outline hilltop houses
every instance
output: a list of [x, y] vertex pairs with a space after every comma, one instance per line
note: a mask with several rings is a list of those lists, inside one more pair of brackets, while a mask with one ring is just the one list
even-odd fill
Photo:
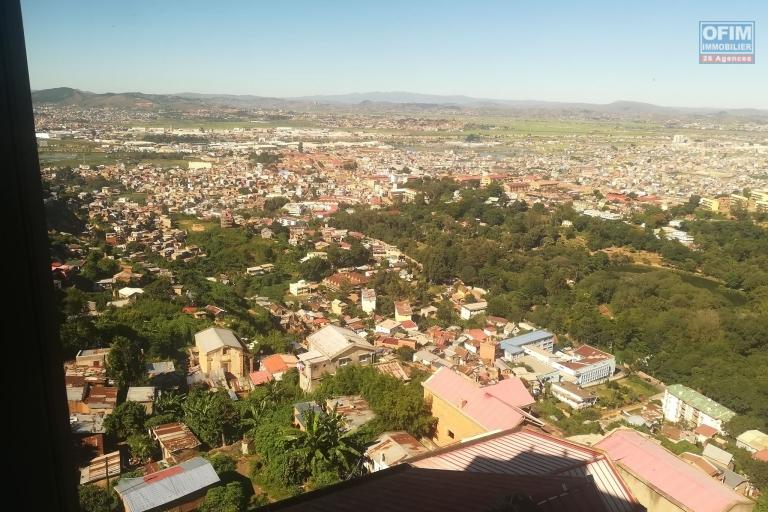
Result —
[[373, 345], [350, 329], [334, 325], [328, 325], [307, 337], [307, 351], [298, 356], [299, 382], [302, 389], [308, 391], [314, 390], [320, 379], [327, 374], [334, 374], [338, 368], [350, 364], [357, 364], [366, 365], [371, 364], [375, 350]]
[[252, 355], [242, 341], [238, 339], [234, 332], [228, 329], [217, 327], [211, 327], [195, 334], [195, 345], [191, 350], [192, 361], [199, 366], [200, 370], [206, 375], [224, 379], [228, 372], [238, 378], [246, 378], [251, 369]]

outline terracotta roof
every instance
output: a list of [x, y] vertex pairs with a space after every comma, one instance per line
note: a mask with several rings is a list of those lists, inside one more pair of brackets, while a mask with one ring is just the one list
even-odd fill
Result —
[[411, 306], [408, 301], [395, 301], [394, 306], [396, 314], [400, 316], [409, 316], [413, 314]]
[[256, 371], [250, 373], [249, 376], [252, 383], [257, 386], [267, 383], [273, 380], [272, 376], [269, 372], [265, 371]]
[[697, 427], [694, 431], [695, 434], [702, 435], [706, 437], [712, 437], [718, 433], [718, 430], [708, 425], [702, 424]]
[[274, 354], [261, 359], [261, 365], [263, 369], [271, 374], [279, 373], [284, 372], [288, 370], [288, 366], [282, 357], [278, 354]]

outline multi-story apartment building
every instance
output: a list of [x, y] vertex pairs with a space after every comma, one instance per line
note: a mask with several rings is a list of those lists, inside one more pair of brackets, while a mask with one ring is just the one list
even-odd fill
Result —
[[695, 426], [707, 425], [723, 433], [723, 424], [735, 417], [735, 412], [694, 390], [680, 384], [674, 384], [666, 388], [663, 400], [663, 412], [666, 420], [672, 422], [687, 422]]

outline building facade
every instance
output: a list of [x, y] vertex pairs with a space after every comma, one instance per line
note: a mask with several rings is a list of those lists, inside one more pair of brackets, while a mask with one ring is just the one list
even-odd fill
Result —
[[302, 390], [309, 391], [315, 389], [322, 377], [327, 374], [334, 374], [338, 368], [351, 364], [367, 365], [372, 363], [375, 349], [371, 344], [352, 330], [334, 325], [329, 325], [306, 338], [307, 352], [299, 355], [297, 365], [300, 377], [299, 383]]
[[207, 375], [230, 373], [239, 378], [246, 377], [250, 371], [252, 356], [246, 347], [235, 335], [232, 330], [216, 327], [212, 327], [195, 334], [195, 346], [192, 350], [193, 362], [197, 362], [201, 371]]
[[667, 386], [663, 400], [663, 408], [664, 418], [668, 421], [676, 423], [681, 422], [687, 422], [694, 426], [707, 425], [722, 433], [724, 424], [736, 415], [733, 411], [688, 387], [678, 384]]

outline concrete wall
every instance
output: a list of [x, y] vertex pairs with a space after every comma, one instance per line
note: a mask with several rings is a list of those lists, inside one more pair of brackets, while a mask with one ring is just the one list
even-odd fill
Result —
[[229, 372], [236, 376], [241, 377], [246, 376], [250, 369], [247, 357], [243, 350], [239, 350], [228, 346], [227, 354], [224, 354], [224, 349], [219, 349], [210, 353], [200, 355], [199, 360], [200, 367], [203, 372], [207, 374], [212, 370], [217, 370], [226, 367]]
[[[486, 430], [468, 418], [463, 414], [454, 406], [448, 402], [436, 396], [432, 395], [429, 391], [425, 389], [425, 400], [431, 403], [431, 407], [432, 415], [438, 419], [435, 435], [433, 441], [439, 446], [444, 446], [458, 442], [466, 438], [480, 434], [485, 432]], [[448, 434], [449, 430], [455, 435], [452, 439]]]

